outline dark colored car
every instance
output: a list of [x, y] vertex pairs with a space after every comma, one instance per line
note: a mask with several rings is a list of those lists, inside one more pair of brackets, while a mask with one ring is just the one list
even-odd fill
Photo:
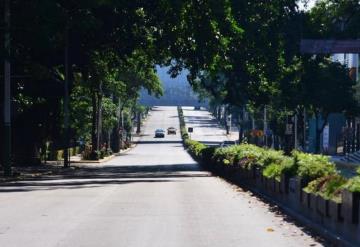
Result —
[[169, 127], [167, 130], [167, 134], [169, 135], [173, 134], [176, 135], [176, 128], [172, 127]]
[[196, 106], [195, 105], [194, 110], [201, 110], [201, 107], [200, 106]]
[[165, 136], [165, 131], [162, 129], [157, 129], [155, 132], [155, 138], [164, 138]]

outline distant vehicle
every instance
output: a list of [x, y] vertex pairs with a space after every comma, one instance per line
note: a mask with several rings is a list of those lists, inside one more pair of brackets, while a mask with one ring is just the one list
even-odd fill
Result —
[[167, 130], [167, 134], [170, 135], [171, 134], [175, 134], [176, 136], [176, 128], [172, 127], [169, 127]]
[[220, 146], [221, 147], [226, 147], [234, 145], [237, 145], [237, 142], [235, 141], [225, 141], [221, 143]]
[[195, 105], [194, 110], [201, 110], [201, 107], [200, 106], [196, 106]]
[[156, 129], [155, 132], [155, 138], [164, 138], [165, 136], [165, 131], [162, 129]]

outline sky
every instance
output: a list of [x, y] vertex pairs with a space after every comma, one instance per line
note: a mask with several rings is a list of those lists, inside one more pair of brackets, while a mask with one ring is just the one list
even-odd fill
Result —
[[299, 2], [300, 9], [305, 10], [311, 9], [314, 5], [316, 1], [317, 0], [308, 0], [308, 3], [306, 7], [304, 5], [301, 0], [301, 2]]

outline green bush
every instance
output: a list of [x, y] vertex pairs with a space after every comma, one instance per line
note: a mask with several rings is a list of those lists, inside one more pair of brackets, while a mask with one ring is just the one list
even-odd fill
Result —
[[106, 149], [105, 147], [101, 149], [99, 154], [99, 158], [102, 159], [111, 155], [112, 155], [112, 150], [110, 149]]
[[181, 127], [180, 130], [181, 135], [183, 140], [189, 139], [189, 135], [185, 127]]
[[186, 139], [184, 143], [185, 143], [185, 147], [187, 148], [190, 153], [198, 159], [200, 159], [202, 151], [206, 148], [206, 145], [203, 144], [197, 141], [192, 140], [188, 139]]
[[212, 162], [213, 157], [215, 152], [217, 148], [215, 147], [207, 147], [205, 148], [201, 151], [201, 153], [202, 161], [207, 165], [211, 164]]
[[279, 164], [273, 163], [269, 165], [263, 170], [263, 176], [267, 177], [268, 178], [274, 178], [279, 181], [280, 181], [281, 173], [281, 168]]
[[263, 175], [268, 178], [274, 178], [278, 181], [282, 180], [281, 179], [281, 175], [283, 174], [286, 174], [291, 176], [293, 172], [292, 173], [294, 166], [294, 162], [293, 158], [284, 156], [281, 161], [274, 163], [272, 163], [266, 166], [263, 171]]
[[341, 192], [347, 182], [347, 180], [343, 177], [337, 174], [333, 174], [335, 175], [330, 175], [321, 177], [314, 180], [307, 185], [308, 186], [304, 188], [304, 191], [318, 195], [326, 199], [330, 199], [339, 202], [341, 201]]
[[232, 146], [228, 147], [222, 148], [217, 148], [214, 153], [213, 157], [213, 161], [218, 164], [223, 164], [232, 165], [235, 157], [236, 156], [236, 152], [233, 150]]
[[242, 145], [237, 145], [232, 147], [232, 149], [235, 153], [234, 162], [235, 165], [250, 169], [252, 165], [259, 165], [259, 161], [260, 162], [262, 157], [265, 150], [257, 146], [250, 144], [240, 144]]
[[261, 156], [259, 160], [257, 161], [258, 165], [263, 166], [261, 167], [266, 167], [271, 164], [280, 164], [285, 158], [283, 151], [278, 151], [271, 149], [263, 149], [261, 152]]
[[295, 151], [291, 153], [295, 160], [295, 164], [297, 169], [296, 175], [305, 179], [306, 180], [311, 181], [321, 177], [332, 175], [337, 173], [334, 163], [330, 162], [329, 157], [322, 155], [317, 155], [305, 153]]
[[178, 107], [178, 113], [180, 125], [180, 132], [181, 136], [184, 141], [188, 139], [189, 139], [189, 135], [186, 129], [183, 113], [183, 112], [181, 107]]
[[354, 177], [348, 180], [346, 184], [344, 185], [344, 189], [349, 190], [351, 192], [360, 192], [360, 176], [355, 176], [357, 177]]
[[266, 165], [270, 164], [272, 155], [270, 154], [267, 156], [264, 155], [268, 150], [263, 149], [254, 145], [248, 144], [243, 144], [239, 145], [235, 145], [223, 148], [219, 148], [215, 150], [213, 157], [213, 161], [217, 163], [226, 162], [226, 165], [231, 165], [238, 166], [250, 169], [254, 165]]

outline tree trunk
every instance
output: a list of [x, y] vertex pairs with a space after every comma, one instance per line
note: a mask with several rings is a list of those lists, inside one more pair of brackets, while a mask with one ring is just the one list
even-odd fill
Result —
[[141, 130], [141, 114], [139, 111], [135, 114], [137, 114], [137, 129], [136, 133], [139, 134], [140, 134]]
[[243, 139], [243, 129], [240, 123], [239, 126], [239, 144], [242, 143]]
[[97, 143], [97, 150], [100, 150], [102, 142], [102, 94], [100, 93], [97, 94], [98, 98], [97, 113]]
[[93, 89], [91, 93], [92, 101], [92, 127], [91, 131], [92, 149], [93, 151], [97, 150], [97, 137], [96, 133], [97, 127], [97, 104], [96, 93]]
[[120, 137], [121, 119], [121, 103], [119, 98], [114, 97], [114, 103], [117, 103], [118, 108], [117, 117], [117, 121], [116, 125], [113, 129], [112, 134], [112, 142], [111, 149], [116, 153], [120, 151]]

